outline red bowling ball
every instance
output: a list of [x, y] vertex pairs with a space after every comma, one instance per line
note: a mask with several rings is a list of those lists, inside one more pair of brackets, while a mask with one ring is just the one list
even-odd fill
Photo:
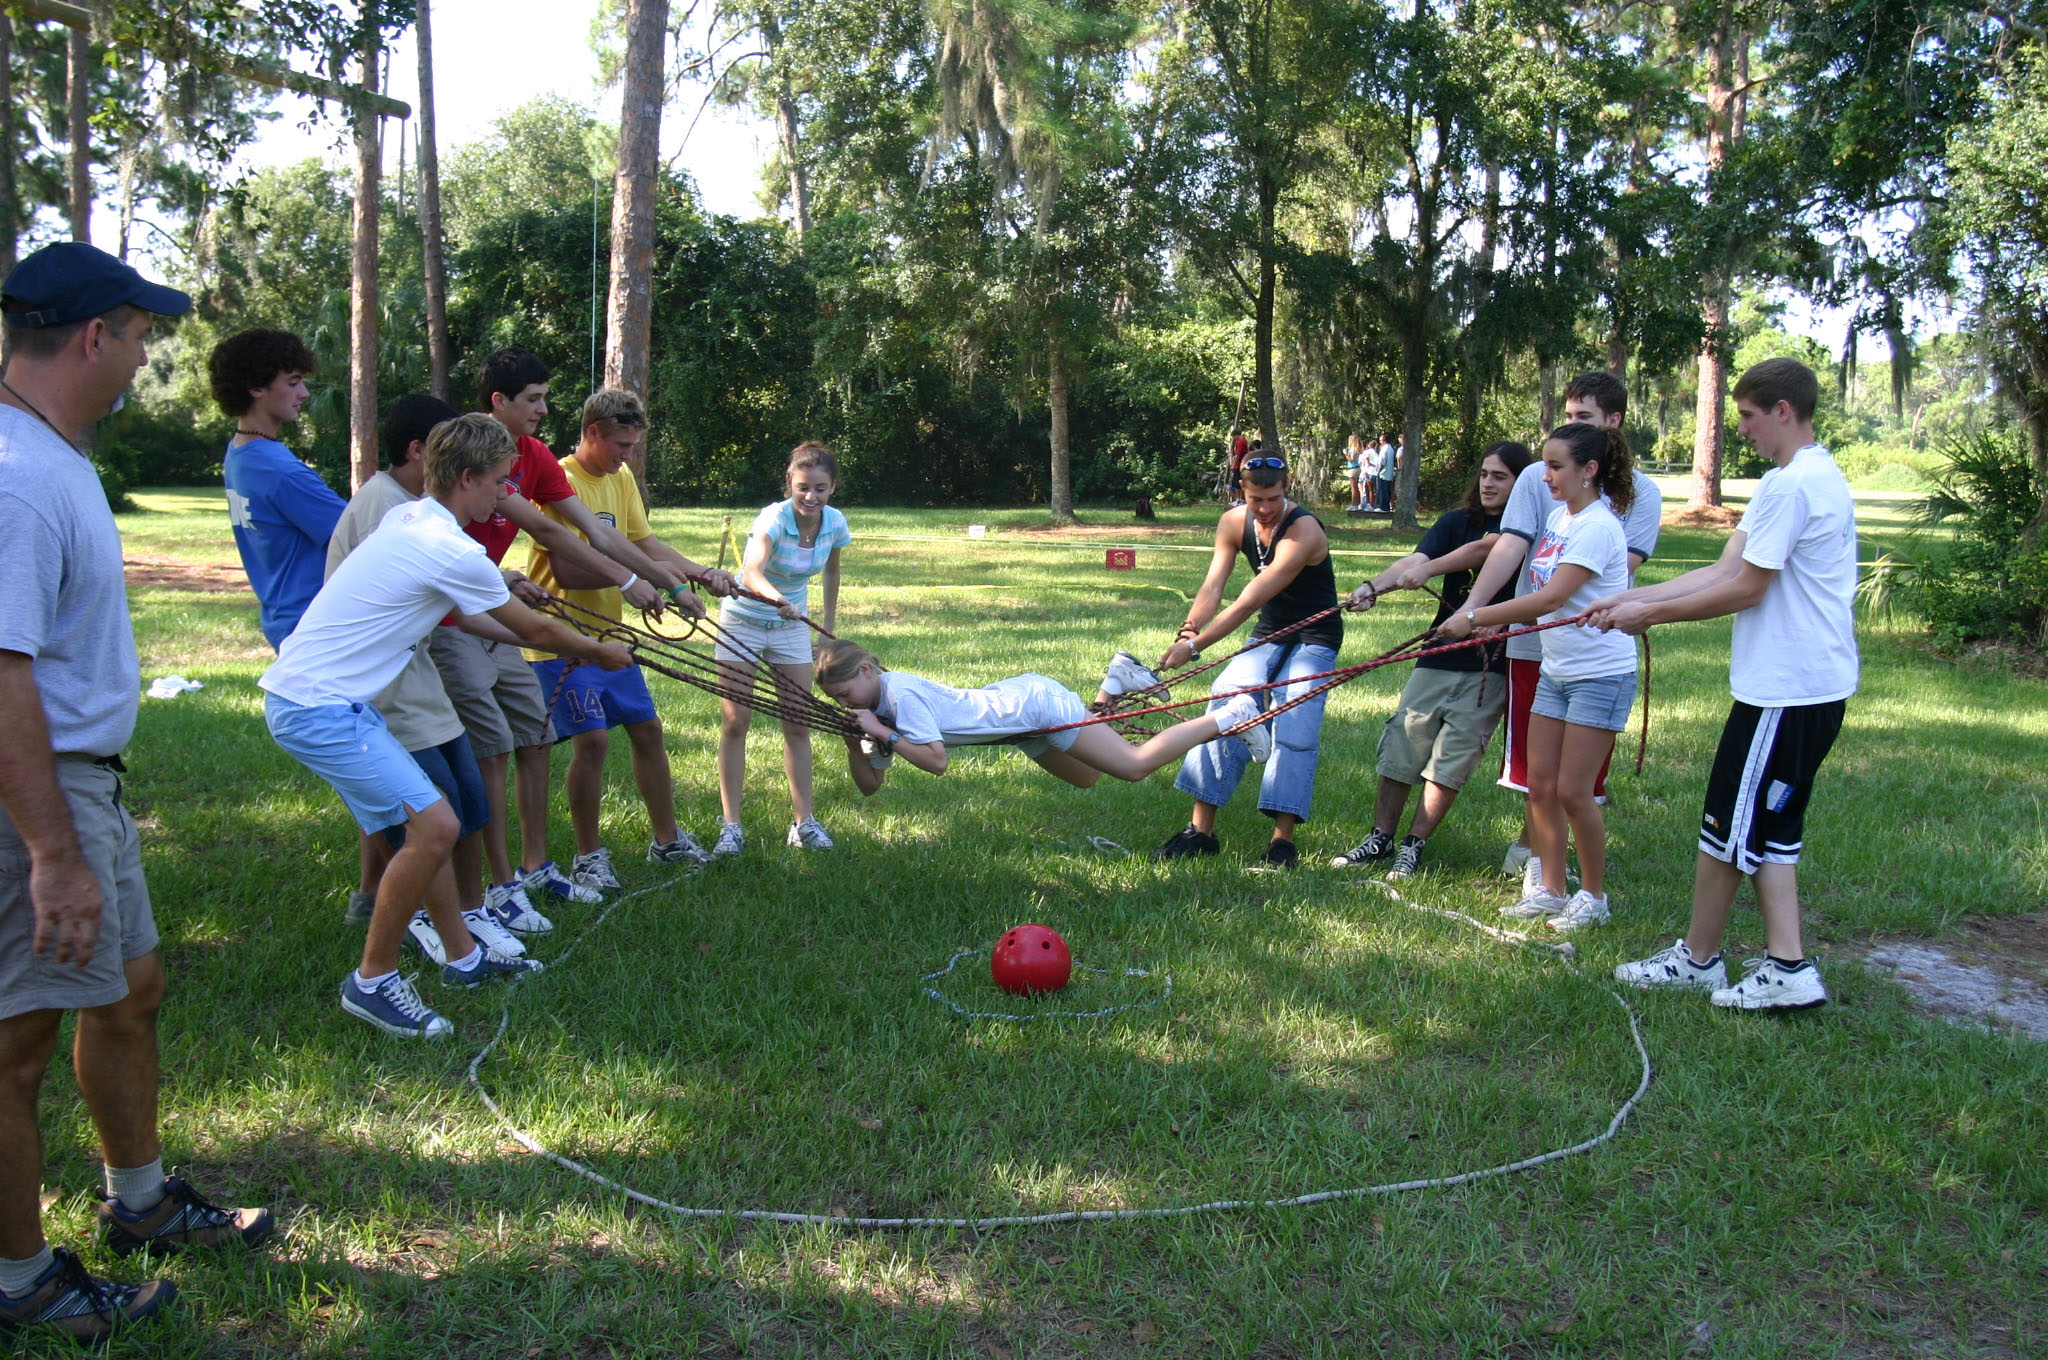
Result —
[[1009, 930], [996, 945], [991, 956], [991, 975], [995, 985], [1007, 992], [1020, 995], [1057, 991], [1065, 987], [1071, 977], [1072, 961], [1068, 945], [1055, 930], [1040, 924], [1023, 924]]

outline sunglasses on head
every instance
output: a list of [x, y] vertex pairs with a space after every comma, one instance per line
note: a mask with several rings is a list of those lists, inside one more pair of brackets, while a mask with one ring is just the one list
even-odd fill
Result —
[[614, 426], [622, 428], [643, 428], [647, 423], [645, 415], [640, 412], [628, 410], [619, 412], [607, 418]]
[[1268, 468], [1285, 471], [1287, 464], [1283, 458], [1274, 456], [1248, 458], [1242, 466], [1252, 469]]

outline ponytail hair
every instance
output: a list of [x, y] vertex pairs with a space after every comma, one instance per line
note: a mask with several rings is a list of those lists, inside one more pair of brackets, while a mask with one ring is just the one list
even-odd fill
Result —
[[815, 648], [815, 678], [818, 683], [840, 684], [852, 679], [863, 664], [869, 664], [878, 675], [884, 668], [875, 656], [865, 648], [841, 638], [819, 638]]
[[1589, 463], [1598, 463], [1595, 486], [1609, 500], [1617, 516], [1626, 516], [1633, 503], [1633, 455], [1625, 433], [1617, 428], [1579, 423], [1559, 426], [1548, 435], [1546, 441], [1563, 444], [1574, 465], [1583, 467]]

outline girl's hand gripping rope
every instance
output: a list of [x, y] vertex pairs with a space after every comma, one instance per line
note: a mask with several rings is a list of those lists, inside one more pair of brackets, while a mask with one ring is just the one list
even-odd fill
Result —
[[1364, 612], [1370, 610], [1376, 603], [1381, 592], [1375, 588], [1371, 581], [1359, 584], [1345, 601], [1345, 609], [1352, 612]]

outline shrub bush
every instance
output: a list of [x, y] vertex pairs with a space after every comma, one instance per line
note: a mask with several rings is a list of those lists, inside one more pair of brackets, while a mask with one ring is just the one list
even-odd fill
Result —
[[2040, 649], [2048, 639], [2048, 544], [2026, 542], [2025, 532], [2048, 492], [2036, 475], [2022, 432], [1996, 430], [1954, 437], [1944, 448], [1942, 466], [1931, 478], [1936, 490], [1914, 507], [1916, 518], [1927, 524], [1962, 520], [1954, 543], [1921, 561], [1902, 590], [1903, 598], [1923, 616], [1937, 645], [1948, 651], [1985, 639], [2012, 639]]

